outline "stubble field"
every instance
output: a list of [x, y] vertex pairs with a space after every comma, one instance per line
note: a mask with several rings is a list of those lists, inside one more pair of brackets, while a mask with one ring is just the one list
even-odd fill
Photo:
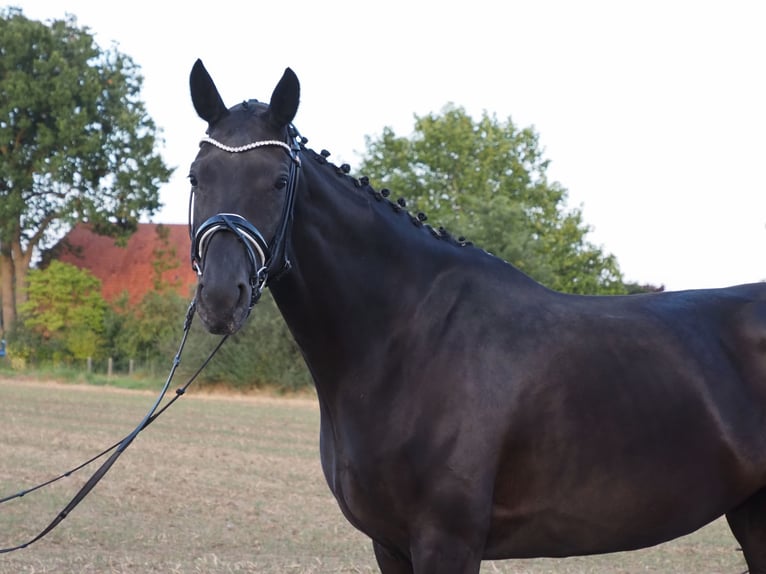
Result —
[[[344, 520], [322, 477], [318, 452], [319, 410], [312, 399], [191, 395], [183, 398], [137, 438], [93, 492], [47, 537], [22, 551], [0, 555], [0, 574], [84, 573], [377, 573], [369, 541]], [[155, 399], [151, 393], [94, 387], [0, 379], [0, 498], [34, 485], [78, 464], [131, 432]], [[646, 550], [596, 557], [486, 562], [481, 573], [532, 574], [555, 573], [703, 573], [740, 574], [746, 569], [742, 555], [722, 519], [686, 538]], [[32, 538], [56, 516], [95, 468], [97, 464], [40, 492], [0, 505], [0, 547], [15, 545]]]

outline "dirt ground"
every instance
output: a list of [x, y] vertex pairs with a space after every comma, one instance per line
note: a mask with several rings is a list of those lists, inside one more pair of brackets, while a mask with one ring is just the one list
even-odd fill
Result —
[[[314, 400], [199, 395], [184, 397], [136, 439], [92, 493], [47, 537], [26, 549], [0, 556], [0, 574], [83, 573], [377, 573], [370, 543], [344, 520], [322, 477], [318, 452], [319, 412]], [[79, 464], [131, 432], [154, 401], [153, 393], [0, 379], [0, 498], [25, 489]], [[486, 562], [481, 573], [532, 574], [555, 573], [705, 573], [740, 574], [747, 568], [724, 522], [720, 520], [688, 537], [647, 550], [596, 557]], [[0, 547], [15, 545], [32, 538], [56, 516], [100, 463], [44, 489], [0, 506]]]

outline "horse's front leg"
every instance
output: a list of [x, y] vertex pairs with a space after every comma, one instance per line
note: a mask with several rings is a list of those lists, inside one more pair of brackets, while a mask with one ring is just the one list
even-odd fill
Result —
[[418, 541], [413, 543], [411, 553], [411, 559], [394, 550], [388, 548], [377, 542], [373, 542], [376, 560], [382, 574], [479, 574], [481, 557], [477, 550], [469, 548], [463, 539], [454, 539], [441, 533], [435, 533], [424, 536]]
[[[469, 497], [467, 492], [447, 494], [442, 490], [442, 497], [426, 497], [417, 508], [412, 507], [412, 516], [407, 528], [410, 534], [409, 539], [404, 545], [392, 547], [373, 541], [376, 559], [382, 574], [479, 574], [480, 566], [488, 531], [488, 508]], [[438, 486], [432, 486], [435, 493], [440, 490]]]
[[473, 477], [471, 489], [462, 481], [448, 483], [443, 480], [433, 482], [425, 499], [420, 506], [420, 512], [415, 511], [409, 525], [410, 539], [410, 555], [414, 574], [479, 574], [481, 560], [483, 556], [489, 530], [491, 509], [491, 481], [489, 477]]
[[452, 534], [436, 528], [426, 528], [417, 534], [417, 538], [412, 542], [412, 561], [414, 574], [479, 574], [481, 559], [483, 551], [483, 543], [473, 540], [474, 536], [466, 536], [462, 534]]
[[380, 570], [382, 574], [413, 574], [413, 567], [409, 558], [404, 556], [395, 550], [387, 547], [378, 542], [373, 541], [373, 546], [376, 559]]

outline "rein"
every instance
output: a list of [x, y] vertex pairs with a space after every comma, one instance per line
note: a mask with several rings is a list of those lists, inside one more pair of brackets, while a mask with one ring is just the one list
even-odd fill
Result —
[[[240, 153], [267, 146], [280, 147], [287, 151], [291, 160], [288, 177], [286, 195], [279, 224], [270, 246], [258, 229], [239, 214], [221, 213], [212, 216], [202, 223], [195, 232], [193, 223], [193, 190], [189, 202], [189, 226], [192, 268], [202, 276], [206, 247], [214, 234], [223, 231], [234, 233], [246, 249], [251, 267], [250, 281], [252, 290], [250, 305], [250, 311], [259, 299], [270, 277], [277, 278], [292, 267], [287, 252], [298, 181], [298, 169], [301, 164], [299, 153], [306, 140], [300, 137], [293, 125], [288, 128], [291, 144], [276, 140], [263, 140], [236, 147], [228, 146], [210, 137], [202, 137], [200, 144], [208, 143], [228, 153]], [[164, 406], [160, 407], [180, 363], [181, 356], [187, 340], [196, 307], [196, 300], [192, 300], [187, 311], [182, 338], [167, 378], [154, 404], [134, 430], [119, 441], [83, 463], [61, 474], [38, 485], [0, 499], [0, 504], [23, 497], [73, 474], [106, 455], [112, 453], [91, 476], [70, 501], [42, 531], [30, 540], [14, 546], [0, 549], [0, 555], [25, 548], [43, 538], [61, 523], [79, 504], [103, 478], [116, 461], [141, 432], [153, 422], [182, 395], [212, 359], [229, 336], [224, 336], [189, 379]]]
[[291, 124], [287, 129], [291, 144], [277, 140], [264, 140], [252, 142], [241, 146], [229, 146], [209, 136], [202, 137], [199, 144], [209, 144], [228, 153], [241, 153], [264, 147], [280, 147], [286, 150], [291, 159], [285, 197], [279, 224], [270, 246], [258, 229], [243, 217], [234, 213], [217, 213], [206, 220], [194, 231], [193, 215], [194, 191], [190, 195], [188, 220], [191, 243], [191, 261], [192, 267], [198, 275], [202, 276], [206, 247], [213, 235], [220, 231], [227, 231], [235, 234], [244, 247], [250, 263], [250, 278], [251, 296], [249, 310], [253, 308], [260, 298], [267, 285], [269, 278], [277, 278], [291, 268], [287, 246], [292, 219], [301, 163], [300, 153], [301, 144], [306, 142]]
[[175, 395], [165, 405], [159, 408], [180, 363], [181, 355], [186, 343], [194, 315], [196, 304], [194, 300], [189, 305], [184, 324], [184, 330], [178, 350], [174, 358], [169, 374], [163, 387], [155, 402], [145, 416], [132, 432], [119, 441], [83, 463], [67, 471], [56, 477], [31, 488], [26, 489], [0, 499], [0, 504], [22, 497], [56, 482], [84, 468], [113, 450], [111, 455], [91, 476], [70, 501], [44, 529], [32, 539], [18, 545], [0, 549], [0, 554], [7, 553], [25, 548], [43, 538], [62, 522], [73, 509], [86, 497], [138, 435], [185, 393], [187, 389], [212, 359], [228, 337], [224, 335], [198, 369], [191, 376], [184, 385], [175, 390]]

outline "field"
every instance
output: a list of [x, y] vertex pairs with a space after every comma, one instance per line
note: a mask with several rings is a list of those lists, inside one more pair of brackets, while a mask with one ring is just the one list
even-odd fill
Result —
[[[343, 519], [322, 477], [318, 453], [319, 412], [313, 399], [187, 395], [142, 433], [88, 497], [48, 537], [21, 551], [0, 555], [0, 574], [81, 573], [377, 573], [369, 542]], [[0, 498], [36, 484], [73, 467], [126, 435], [139, 422], [155, 398], [150, 392], [0, 379]], [[604, 556], [558, 560], [548, 559], [484, 563], [481, 573], [713, 573], [740, 574], [746, 569], [742, 555], [722, 519], [686, 538], [646, 550]], [[48, 488], [0, 506], [0, 547], [15, 545], [32, 538], [53, 519], [97, 466], [91, 467]]]

